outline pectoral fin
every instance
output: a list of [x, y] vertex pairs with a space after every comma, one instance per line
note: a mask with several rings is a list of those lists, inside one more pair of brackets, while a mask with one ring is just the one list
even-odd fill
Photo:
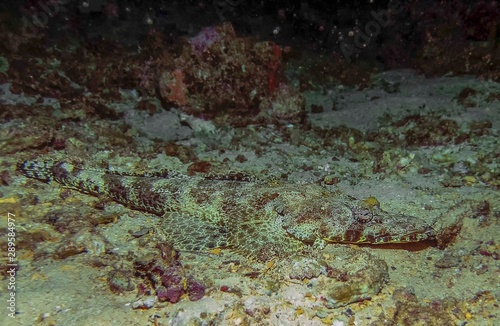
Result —
[[173, 243], [174, 247], [182, 251], [204, 251], [218, 248], [229, 247], [228, 237], [229, 231], [224, 225], [217, 225], [211, 222], [198, 217], [180, 213], [168, 213], [164, 218], [160, 226], [159, 233], [165, 237], [165, 240]]

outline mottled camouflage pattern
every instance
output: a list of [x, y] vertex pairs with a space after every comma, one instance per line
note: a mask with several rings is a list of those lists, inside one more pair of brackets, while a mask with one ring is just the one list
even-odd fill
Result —
[[277, 182], [258, 181], [239, 173], [193, 177], [166, 171], [160, 174], [140, 175], [129, 174], [125, 175], [109, 171], [85, 170], [66, 162], [38, 161], [26, 161], [17, 167], [27, 177], [56, 182], [84, 193], [109, 198], [132, 208], [142, 210], [165, 217], [161, 232], [181, 250], [196, 251], [227, 247], [264, 261], [296, 252], [308, 244], [321, 244], [326, 242], [341, 243], [379, 244], [416, 242], [434, 239], [435, 235], [431, 227], [417, 217], [390, 214], [375, 206], [366, 209], [355, 200], [342, 194], [329, 192], [319, 185], [311, 184], [284, 184]]

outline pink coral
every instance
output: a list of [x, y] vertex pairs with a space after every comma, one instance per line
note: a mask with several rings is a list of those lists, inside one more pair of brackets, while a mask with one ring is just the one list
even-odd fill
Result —
[[214, 43], [220, 39], [220, 35], [218, 31], [215, 27], [206, 27], [201, 30], [198, 35], [188, 40], [191, 45], [195, 55], [199, 57], [204, 52]]

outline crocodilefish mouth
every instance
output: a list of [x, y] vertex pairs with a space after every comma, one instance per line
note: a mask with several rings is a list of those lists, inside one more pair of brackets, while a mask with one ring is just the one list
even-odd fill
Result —
[[411, 232], [406, 234], [400, 235], [384, 235], [376, 236], [370, 241], [360, 242], [358, 243], [372, 244], [376, 245], [377, 244], [397, 244], [414, 243], [426, 241], [434, 241], [436, 238], [435, 231], [430, 228], [420, 231]]
[[417, 230], [406, 233], [395, 234], [383, 233], [379, 234], [375, 233], [365, 233], [358, 229], [348, 229], [342, 236], [322, 238], [328, 243], [338, 243], [351, 244], [372, 245], [399, 244], [406, 244], [428, 242], [436, 241], [436, 233], [434, 229], [430, 227], [421, 230]]

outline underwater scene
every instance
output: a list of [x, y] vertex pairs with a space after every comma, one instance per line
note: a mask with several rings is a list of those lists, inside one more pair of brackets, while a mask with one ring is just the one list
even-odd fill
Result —
[[487, 0], [375, 0], [355, 1], [313, 0], [5, 0], [0, 2], [0, 291], [1, 304], [0, 325], [66, 326], [93, 325], [174, 326], [332, 325], [337, 326], [500, 326], [500, 2]]

